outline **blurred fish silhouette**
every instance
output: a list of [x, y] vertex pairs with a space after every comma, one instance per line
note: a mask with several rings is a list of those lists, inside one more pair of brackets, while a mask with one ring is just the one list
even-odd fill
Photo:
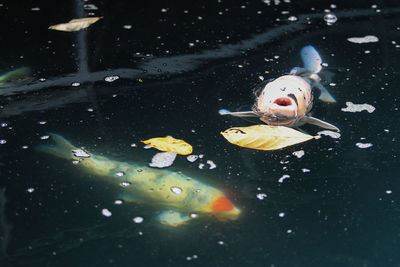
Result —
[[106, 181], [122, 188], [123, 192], [120, 197], [125, 201], [130, 202], [136, 202], [148, 204], [163, 210], [158, 219], [161, 223], [172, 226], [178, 226], [198, 216], [207, 215], [213, 216], [220, 220], [236, 220], [240, 214], [240, 210], [219, 190], [213, 187], [181, 173], [164, 170], [156, 169], [144, 166], [111, 160], [105, 157], [92, 154], [76, 147], [60, 135], [56, 134], [49, 134], [56, 145], [47, 144], [39, 145], [37, 149], [61, 158], [73, 161], [78, 166], [96, 175]]
[[313, 104], [313, 99], [312, 88], [315, 87], [321, 91], [319, 98], [321, 101], [332, 103], [337, 101], [320, 82], [321, 80], [318, 74], [322, 68], [321, 64], [322, 60], [316, 49], [309, 44], [301, 49], [301, 56], [304, 66], [303, 68], [297, 67], [293, 68], [289, 75], [285, 75], [273, 80], [262, 83], [256, 93], [257, 97], [252, 111], [234, 112], [224, 109], [219, 110], [220, 115], [228, 115], [240, 117], [259, 117], [259, 119], [269, 125], [296, 127], [300, 126], [306, 123], [312, 124], [327, 129], [339, 131], [336, 126], [313, 117], [309, 115]]
[[0, 76], [0, 84], [1, 84], [22, 80], [30, 79], [31, 73], [31, 69], [28, 67], [21, 67], [14, 70], [12, 70], [1, 75]]

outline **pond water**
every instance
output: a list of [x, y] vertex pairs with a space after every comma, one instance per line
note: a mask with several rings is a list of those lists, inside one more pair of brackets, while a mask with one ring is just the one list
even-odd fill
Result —
[[[5, 73], [25, 66], [23, 79], [0, 83], [0, 266], [368, 266], [399, 266], [400, 221], [399, 110], [400, 7], [396, 1], [319, 1], [271, 0], [229, 3], [222, 1], [207, 1], [184, 6], [151, 2], [141, 6], [125, 1], [76, 1], [28, 1], [23, 4], [6, 1], [0, 2], [0, 22], [2, 26], [0, 70]], [[237, 220], [220, 221], [212, 216], [199, 217], [177, 227], [161, 225], [156, 216], [163, 210], [150, 203], [114, 203], [123, 188], [115, 188], [95, 175], [80, 170], [70, 162], [38, 152], [34, 147], [47, 142], [48, 133], [56, 133], [93, 153], [115, 160], [147, 166], [158, 150], [144, 148], [141, 140], [168, 135], [185, 140], [193, 146], [193, 154], [203, 156], [192, 163], [179, 154], [169, 171], [181, 172], [221, 190], [241, 212]], [[275, 151], [260, 151], [235, 146], [227, 142], [219, 132], [231, 127], [259, 124], [258, 120], [219, 116], [218, 109], [248, 110], [254, 102], [253, 89], [263, 79], [276, 78], [301, 65], [300, 49], [311, 43], [323, 57], [322, 82], [338, 101], [330, 104], [315, 101], [313, 115], [339, 127], [341, 136], [337, 139], [327, 136]], [[100, 21], [79, 32], [48, 31], [48, 26], [87, 16], [105, 16]], [[374, 111], [347, 112], [346, 102], [373, 105]], [[315, 135], [321, 128], [306, 125], [301, 129]], [[360, 43], [348, 38], [375, 36]], [[304, 150], [304, 155], [299, 157], [292, 153]]]

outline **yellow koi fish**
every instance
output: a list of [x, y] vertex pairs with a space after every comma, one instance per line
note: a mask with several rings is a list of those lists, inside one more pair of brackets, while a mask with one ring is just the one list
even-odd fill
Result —
[[320, 78], [318, 75], [322, 68], [322, 60], [318, 52], [313, 46], [309, 45], [302, 48], [301, 55], [304, 66], [304, 68], [296, 67], [291, 70], [290, 75], [285, 75], [275, 79], [262, 83], [257, 91], [257, 97], [252, 111], [234, 112], [224, 109], [219, 110], [220, 115], [228, 115], [240, 117], [258, 117], [260, 120], [269, 125], [293, 127], [297, 127], [307, 123], [313, 124], [323, 128], [339, 131], [337, 127], [329, 123], [313, 117], [309, 114], [313, 104], [313, 100], [312, 87], [318, 88], [320, 91], [319, 99], [325, 102], [333, 103], [337, 101], [320, 82]]
[[211, 215], [220, 220], [236, 220], [240, 214], [240, 210], [219, 190], [213, 187], [181, 173], [164, 170], [156, 169], [145, 166], [111, 160], [105, 157], [92, 154], [71, 144], [68, 140], [57, 134], [49, 134], [55, 143], [54, 145], [47, 144], [39, 145], [37, 149], [61, 158], [70, 160], [78, 166], [110, 183], [120, 187], [123, 190], [122, 199], [127, 202], [136, 202], [145, 203], [154, 206], [163, 210], [159, 217], [161, 223], [172, 226], [177, 226], [197, 217], [203, 215]]

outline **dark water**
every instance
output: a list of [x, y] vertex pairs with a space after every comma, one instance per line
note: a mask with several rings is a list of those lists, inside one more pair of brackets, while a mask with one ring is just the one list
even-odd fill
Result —
[[[400, 266], [399, 245], [400, 240], [399, 177], [399, 104], [400, 6], [394, 1], [272, 1], [231, 2], [211, 1], [183, 6], [153, 2], [136, 6], [128, 1], [84, 2], [97, 5], [98, 10], [84, 10], [81, 2], [27, 1], [23, 4], [5, 0], [0, 4], [1, 52], [0, 69], [4, 72], [23, 66], [31, 67], [33, 73], [29, 79], [1, 85], [0, 139], [4, 140], [0, 146], [0, 266], [323, 266]], [[239, 220], [223, 222], [210, 218], [199, 219], [175, 228], [160, 225], [156, 219], [157, 209], [141, 204], [113, 205], [119, 191], [72, 167], [71, 163], [38, 153], [34, 148], [48, 132], [56, 132], [91, 151], [114, 159], [147, 165], [156, 151], [143, 149], [140, 140], [169, 134], [193, 144], [195, 154], [204, 154], [204, 159], [191, 163], [180, 155], [170, 169], [187, 173], [224, 191], [242, 211]], [[218, 109], [246, 110], [253, 102], [252, 88], [260, 82], [259, 75], [267, 79], [285, 74], [293, 67], [301, 64], [299, 53], [301, 46], [313, 44], [328, 65], [322, 74], [325, 84], [338, 101], [334, 104], [315, 102], [314, 115], [341, 128], [340, 139], [326, 137], [276, 151], [258, 151], [232, 146], [219, 133], [232, 126], [248, 126], [259, 122], [218, 116]], [[105, 17], [87, 30], [76, 33], [49, 31], [48, 26], [89, 14]], [[373, 112], [344, 113], [347, 101], [359, 104], [368, 103], [377, 109]], [[373, 35], [379, 38], [378, 43], [352, 44], [346, 38]], [[323, 20], [328, 8], [339, 18], [332, 26]], [[217, 165], [217, 169], [198, 168], [209, 159]], [[321, 129], [307, 125], [304, 130], [314, 134]], [[101, 212], [106, 207], [112, 212], [112, 217], [104, 217]], [[145, 218], [142, 224], [135, 224], [132, 219], [138, 216]], [[296, 158], [292, 152], [305, 150], [304, 157]], [[371, 143], [372, 147], [361, 149], [356, 143]], [[115, 82], [104, 81], [109, 76], [119, 76]], [[281, 183], [277, 181], [284, 175], [290, 175]], [[267, 194], [262, 200], [257, 194]], [[298, 20], [287, 20], [294, 15]]]

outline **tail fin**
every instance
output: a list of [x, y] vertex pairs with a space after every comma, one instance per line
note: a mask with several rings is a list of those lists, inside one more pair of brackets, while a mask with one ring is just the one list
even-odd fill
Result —
[[35, 148], [38, 150], [61, 158], [68, 159], [72, 159], [74, 156], [72, 150], [78, 149], [70, 143], [70, 142], [60, 135], [53, 133], [48, 134], [51, 136], [52, 140], [54, 140], [55, 144], [54, 145], [46, 144], [40, 145]]
[[320, 72], [322, 68], [321, 63], [322, 65], [322, 59], [319, 54], [317, 50], [312, 46], [311, 45], [307, 45], [301, 49], [301, 56], [304, 66], [304, 68], [312, 72], [313, 73], [318, 73]]

